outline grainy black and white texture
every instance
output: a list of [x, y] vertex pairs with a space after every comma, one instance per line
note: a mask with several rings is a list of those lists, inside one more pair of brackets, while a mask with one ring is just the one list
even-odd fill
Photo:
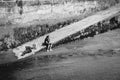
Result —
[[[16, 0], [0, 0], [0, 80], [120, 80], [120, 7], [120, 0]], [[47, 34], [50, 36], [50, 43], [52, 43], [52, 51], [47, 52], [45, 48], [42, 45]], [[29, 56], [21, 57], [21, 56], [26, 46], [32, 47], [29, 53], [24, 54], [26, 55], [31, 53], [33, 54]], [[81, 28], [76, 28], [80, 25]], [[96, 16], [96, 20], [94, 19]], [[54, 36], [57, 35], [57, 37]]]

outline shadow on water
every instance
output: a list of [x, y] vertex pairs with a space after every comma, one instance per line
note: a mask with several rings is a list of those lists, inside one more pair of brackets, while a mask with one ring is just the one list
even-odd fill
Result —
[[[15, 74], [19, 71], [32, 68], [37, 67], [36, 64], [36, 60], [35, 57], [31, 57], [24, 59], [16, 61], [17, 62], [8, 63], [4, 64], [0, 64], [0, 80], [17, 80], [15, 76], [13, 75]], [[48, 65], [49, 61], [48, 59], [43, 61], [42, 59], [41, 61], [41, 57], [37, 62], [38, 63], [40, 64], [38, 65], [39, 67], [43, 66]]]
[[[49, 58], [47, 57], [49, 56], [45, 56], [43, 57], [37, 57], [37, 59], [36, 61], [36, 57], [31, 57], [16, 61], [17, 62], [8, 63], [4, 64], [0, 64], [0, 80], [17, 80], [16, 76], [13, 74], [15, 74], [20, 71], [30, 69], [34, 69], [35, 67], [39, 67], [48, 66], [51, 61], [54, 61]], [[55, 62], [57, 59], [58, 61], [57, 57], [55, 61], [55, 59], [54, 57]], [[37, 66], [36, 64], [37, 62]]]
[[0, 80], [16, 80], [15, 76], [12, 75], [16, 73], [16, 71], [20, 71], [20, 70], [32, 67], [34, 64], [33, 65], [34, 61], [34, 58], [30, 58], [28, 59], [19, 61], [11, 63], [1, 64], [0, 65]]

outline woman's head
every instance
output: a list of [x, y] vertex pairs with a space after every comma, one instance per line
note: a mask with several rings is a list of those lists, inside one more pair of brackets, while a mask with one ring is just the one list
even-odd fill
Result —
[[47, 35], [46, 38], [49, 38], [49, 35]]

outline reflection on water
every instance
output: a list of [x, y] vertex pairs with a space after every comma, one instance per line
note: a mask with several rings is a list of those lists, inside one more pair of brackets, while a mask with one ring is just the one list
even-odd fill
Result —
[[32, 69], [39, 67], [41, 67], [48, 66], [51, 62], [56, 61], [54, 62], [59, 61], [61, 61], [61, 57], [52, 56], [52, 58], [49, 57], [49, 56], [46, 56], [42, 57], [30, 57], [23, 60], [20, 60], [16, 62], [4, 64], [0, 65], [0, 80], [17, 80], [17, 79], [15, 75], [16, 74], [21, 71], [23, 70]]
[[47, 59], [46, 61], [46, 59], [42, 60], [38, 58], [37, 61], [37, 63], [40, 63], [38, 64], [37, 65], [37, 66], [36, 65], [36, 59], [34, 58], [27, 58], [29, 59], [18, 61], [13, 63], [1, 64], [0, 67], [0, 80], [17, 80], [16, 76], [13, 75], [15, 74], [19, 71], [32, 68], [36, 67], [39, 66], [40, 67], [48, 65], [50, 60]]
[[12, 75], [14, 74], [18, 71], [22, 69], [29, 68], [33, 66], [34, 64], [33, 65], [34, 59], [32, 58], [30, 59], [28, 59], [24, 61], [19, 61], [17, 62], [4, 64], [0, 65], [0, 80], [16, 80], [15, 76]]
[[57, 57], [55, 56], [49, 57], [49, 54], [48, 56], [32, 57], [26, 58], [22, 60], [17, 61], [12, 63], [2, 64], [0, 66], [0, 80], [18, 80], [18, 77], [14, 75], [17, 74], [19, 72], [21, 72], [21, 74], [23, 70], [25, 70], [34, 69], [34, 68], [47, 66], [51, 64], [51, 62], [57, 62], [62, 60], [62, 58], [61, 57]]

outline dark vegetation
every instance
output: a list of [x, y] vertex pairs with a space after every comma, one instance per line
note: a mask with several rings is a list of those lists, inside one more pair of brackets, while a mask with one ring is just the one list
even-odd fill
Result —
[[9, 35], [11, 34], [6, 34], [8, 35], [4, 35], [0, 40], [0, 51], [5, 51], [11, 48], [14, 48], [15, 46], [18, 42], [14, 40], [14, 38]]

